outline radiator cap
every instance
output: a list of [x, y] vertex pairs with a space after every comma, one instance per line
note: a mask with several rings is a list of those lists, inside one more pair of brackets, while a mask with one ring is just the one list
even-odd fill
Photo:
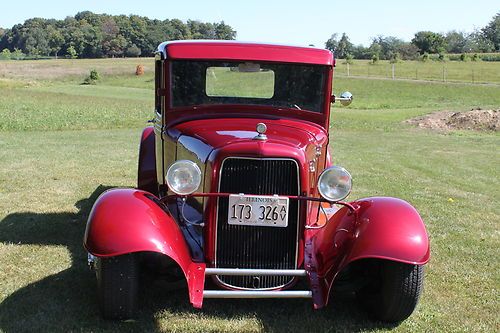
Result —
[[267, 135], [266, 137], [265, 133], [267, 130], [267, 126], [263, 123], [258, 123], [256, 126], [256, 130], [258, 134], [258, 135], [253, 138], [255, 140], [267, 140]]

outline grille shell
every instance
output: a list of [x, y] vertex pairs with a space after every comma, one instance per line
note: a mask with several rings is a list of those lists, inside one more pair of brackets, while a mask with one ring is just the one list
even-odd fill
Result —
[[[228, 198], [219, 198], [217, 212], [215, 267], [228, 268], [294, 269], [297, 267], [299, 213], [298, 200], [290, 200], [288, 226], [284, 228], [236, 225], [227, 224]], [[299, 195], [299, 170], [297, 162], [292, 159], [266, 159], [236, 158], [232, 157], [224, 160], [221, 167], [219, 183], [219, 192], [271, 195]], [[280, 288], [292, 282], [294, 278], [289, 276], [228, 276], [218, 275], [218, 280], [223, 284], [232, 288], [260, 290]]]

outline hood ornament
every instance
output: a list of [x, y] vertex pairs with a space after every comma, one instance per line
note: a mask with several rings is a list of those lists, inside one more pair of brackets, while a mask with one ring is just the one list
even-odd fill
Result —
[[267, 135], [266, 137], [265, 133], [267, 130], [267, 126], [263, 123], [258, 123], [256, 126], [256, 130], [258, 134], [258, 135], [253, 138], [255, 140], [267, 140]]

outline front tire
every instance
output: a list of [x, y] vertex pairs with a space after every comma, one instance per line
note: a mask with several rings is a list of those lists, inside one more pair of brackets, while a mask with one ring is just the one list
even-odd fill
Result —
[[115, 257], [107, 258], [99, 258], [96, 263], [96, 269], [98, 296], [99, 304], [102, 316], [107, 319], [128, 319], [134, 316], [136, 307], [138, 292], [138, 276], [139, 270], [136, 256], [133, 254], [128, 254]]
[[359, 302], [362, 306], [370, 315], [376, 319], [387, 322], [399, 322], [404, 320], [410, 316], [415, 308], [423, 288], [424, 271], [422, 266], [389, 261], [380, 261], [375, 276], [371, 275], [372, 283], [358, 291], [356, 295]]

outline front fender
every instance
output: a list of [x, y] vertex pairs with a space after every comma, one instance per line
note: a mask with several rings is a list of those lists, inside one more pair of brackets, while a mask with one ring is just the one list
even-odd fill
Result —
[[201, 307], [203, 294], [204, 276], [204, 270], [205, 264], [194, 263], [191, 258], [188, 246], [179, 227], [169, 212], [162, 208], [157, 198], [148, 192], [132, 189], [114, 189], [105, 192], [97, 199], [89, 216], [84, 237], [84, 247], [93, 255], [99, 257], [109, 257], [136, 252], [157, 252], [166, 255], [174, 260], [180, 267], [184, 273], [188, 284], [191, 302], [196, 307]]
[[138, 175], [138, 188], [145, 191], [156, 194], [158, 193], [157, 174], [156, 166], [155, 139], [154, 127], [147, 127], [142, 131], [141, 140], [139, 148]]
[[373, 197], [359, 200], [355, 203], [360, 206], [357, 215], [357, 220], [352, 247], [344, 262], [344, 266], [356, 260], [367, 258], [375, 258], [391, 260], [412, 264], [422, 265], [428, 262], [430, 255], [429, 238], [424, 224], [419, 214], [413, 206], [401, 199], [386, 197]]
[[310, 272], [309, 276], [312, 285], [319, 289], [319, 292], [314, 294], [315, 307], [321, 307], [327, 304], [330, 290], [334, 280], [338, 273], [350, 263], [360, 259], [375, 258], [420, 265], [428, 262], [430, 254], [429, 238], [424, 224], [418, 212], [408, 203], [400, 199], [385, 197], [373, 197], [350, 202], [353, 211], [345, 207], [336, 212], [328, 221], [324, 228], [317, 230], [312, 230], [308, 232], [305, 250], [306, 267]]

